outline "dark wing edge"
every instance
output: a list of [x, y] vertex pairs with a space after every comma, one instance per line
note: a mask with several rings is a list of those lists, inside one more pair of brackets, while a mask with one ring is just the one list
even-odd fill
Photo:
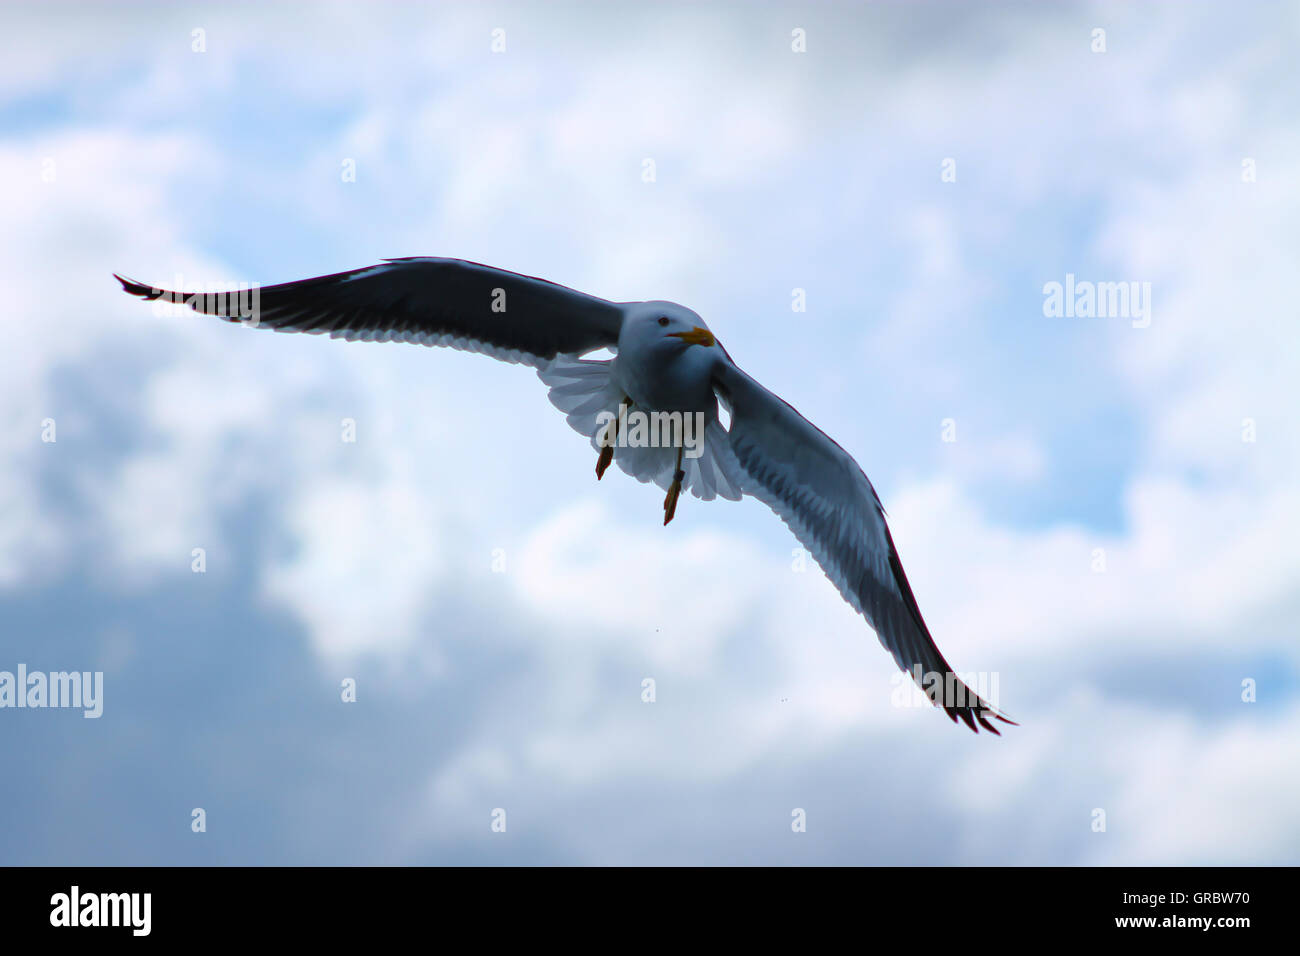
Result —
[[253, 326], [363, 341], [398, 341], [484, 353], [503, 360], [542, 368], [558, 354], [580, 355], [597, 349], [616, 347], [623, 314], [618, 304], [545, 280], [458, 259], [415, 257], [385, 260], [374, 266], [282, 284], [208, 293], [177, 292], [155, 287], [114, 274], [126, 292], [149, 301], [161, 300], [189, 306], [194, 311]]
[[1017, 722], [1004, 715], [983, 699], [967, 685], [958, 679], [934, 641], [923, 619], [917, 602], [903, 568], [882, 507], [879, 511], [889, 548], [889, 565], [895, 582], [910, 618], [919, 633], [930, 646], [942, 667], [943, 687], [948, 688], [950, 677], [956, 685], [951, 700], [945, 693], [941, 702], [938, 688], [932, 691], [922, 687], [936, 706], [941, 706], [955, 723], [959, 718], [973, 731], [979, 733], [975, 722], [991, 733], [1000, 736], [1000, 731], [986, 718], [991, 717], [1009, 725], [1018, 726]]
[[[713, 383], [732, 414], [729, 436], [738, 463], [748, 479], [743, 490], [768, 505], [808, 550], [853, 609], [865, 617], [898, 666], [916, 681], [931, 702], [978, 734], [981, 728], [1000, 737], [991, 719], [1016, 725], [957, 677], [933, 640], [902, 566], [880, 502], [866, 475], [848, 453], [785, 402], [728, 361], [719, 363]], [[923, 680], [932, 675], [941, 677], [928, 688]]]

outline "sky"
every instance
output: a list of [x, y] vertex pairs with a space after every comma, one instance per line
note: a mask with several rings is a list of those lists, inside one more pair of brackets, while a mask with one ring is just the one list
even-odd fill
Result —
[[[1300, 12], [1295, 4], [615, 4], [6, 5], [0, 40], [0, 281], [7, 295], [0, 380], [0, 672], [102, 672], [102, 710], [0, 707], [0, 862], [11, 864], [907, 864], [1083, 865], [1294, 864], [1300, 861], [1300, 548], [1298, 261], [1300, 257]], [[283, 282], [417, 254], [468, 258], [617, 300], [670, 299], [698, 311], [738, 363], [854, 454], [875, 485], [930, 631], [956, 671], [996, 675], [1000, 707], [1020, 723], [999, 737], [973, 735], [930, 708], [897, 706], [897, 671], [875, 637], [761, 503], [685, 500], [664, 529], [660, 492], [614, 471], [596, 483], [593, 457], [528, 369], [453, 351], [274, 334], [156, 309], [122, 294], [112, 272], [164, 286]], [[1145, 314], [1049, 315], [1050, 284], [1121, 283], [1141, 293]]]

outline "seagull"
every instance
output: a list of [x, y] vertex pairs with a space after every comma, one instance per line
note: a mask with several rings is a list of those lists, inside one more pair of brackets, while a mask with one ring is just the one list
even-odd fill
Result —
[[[410, 257], [387, 259], [374, 266], [287, 283], [222, 293], [182, 293], [153, 287], [114, 274], [127, 294], [188, 305], [198, 312], [253, 326], [354, 340], [444, 346], [535, 368], [552, 402], [597, 451], [596, 477], [600, 481], [612, 461], [629, 475], [665, 490], [664, 525], [672, 521], [684, 490], [703, 500], [755, 498], [772, 508], [821, 567], [847, 603], [865, 618], [900, 669], [910, 674], [934, 704], [971, 729], [999, 733], [992, 720], [1015, 724], [957, 677], [933, 640], [903, 569], [878, 495], [855, 459], [787, 403], [740, 369], [698, 313], [668, 301], [613, 302], [548, 281], [456, 258]], [[730, 417], [725, 427], [718, 414], [720, 402]], [[583, 358], [604, 349], [612, 359]]]

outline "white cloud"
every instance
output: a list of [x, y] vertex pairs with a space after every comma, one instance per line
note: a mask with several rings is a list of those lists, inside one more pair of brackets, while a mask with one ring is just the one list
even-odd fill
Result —
[[437, 639], [438, 634], [421, 631], [418, 626], [431, 610], [427, 595], [437, 586], [444, 561], [438, 534], [437, 516], [427, 497], [400, 476], [392, 479], [326, 479], [315, 482], [288, 504], [287, 523], [295, 539], [295, 555], [266, 569], [266, 593], [290, 605], [309, 628], [316, 650], [329, 658], [406, 650], [417, 640]]

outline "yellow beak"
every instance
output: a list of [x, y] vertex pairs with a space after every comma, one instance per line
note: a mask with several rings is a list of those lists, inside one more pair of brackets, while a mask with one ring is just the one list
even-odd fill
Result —
[[715, 344], [715, 339], [713, 335], [709, 330], [699, 327], [695, 327], [687, 332], [682, 332], [668, 333], [672, 336], [678, 337], [688, 344], [702, 345], [709, 348]]

